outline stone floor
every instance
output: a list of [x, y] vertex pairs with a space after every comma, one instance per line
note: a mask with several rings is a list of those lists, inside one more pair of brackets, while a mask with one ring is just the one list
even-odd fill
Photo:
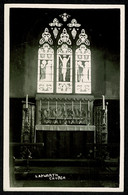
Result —
[[105, 181], [93, 180], [78, 180], [62, 181], [52, 181], [36, 180], [38, 181], [34, 180], [15, 180], [15, 182], [14, 182], [12, 187], [108, 187], [115, 188], [119, 187], [118, 184], [118, 182], [110, 180], [109, 181], [103, 180]]
[[[119, 185], [118, 180], [119, 176], [117, 168], [113, 163], [117, 162], [115, 160], [111, 160], [111, 163], [112, 167], [105, 167], [97, 166], [93, 161], [88, 166], [88, 161], [84, 160], [81, 160], [77, 162], [75, 160], [74, 162], [74, 166], [68, 166], [72, 164], [73, 164], [73, 161], [68, 161], [68, 164], [69, 163], [67, 167], [67, 161], [63, 160], [63, 165], [66, 161], [66, 166], [62, 165], [62, 161], [58, 162], [59, 161], [49, 161], [49, 165], [47, 161], [41, 160], [40, 161], [36, 161], [37, 164], [38, 162], [38, 166], [30, 166], [27, 170], [25, 166], [18, 166], [20, 165], [15, 166], [15, 169], [11, 171], [10, 179], [11, 187], [108, 187], [115, 188], [119, 187]], [[58, 164], [56, 165], [58, 166], [54, 166], [54, 163]], [[32, 165], [34, 165], [32, 160]], [[46, 163], [46, 165], [44, 164], [41, 163]]]

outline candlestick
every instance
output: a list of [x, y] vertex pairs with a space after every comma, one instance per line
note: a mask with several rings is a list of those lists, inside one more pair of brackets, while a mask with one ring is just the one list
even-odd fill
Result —
[[28, 93], [26, 96], [26, 108], [28, 108]]
[[102, 96], [103, 108], [104, 111], [105, 109], [105, 96], [103, 94]]

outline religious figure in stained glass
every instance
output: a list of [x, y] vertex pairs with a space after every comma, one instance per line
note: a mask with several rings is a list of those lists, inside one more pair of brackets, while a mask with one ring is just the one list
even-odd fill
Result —
[[43, 79], [44, 80], [46, 76], [46, 60], [42, 60], [41, 62], [40, 69], [40, 79]]
[[41, 67], [40, 79], [44, 80], [45, 81], [52, 81], [52, 61], [50, 60], [42, 60], [41, 62], [40, 69]]
[[39, 48], [38, 53], [38, 92], [50, 93], [53, 92], [53, 76], [54, 60], [54, 51], [49, 45], [49, 44], [45, 43], [47, 44], [45, 44], [41, 47]]
[[72, 93], [72, 52], [71, 48], [70, 48], [65, 44], [63, 44], [59, 49], [58, 47], [57, 54], [57, 92], [60, 93]]
[[76, 57], [76, 74], [75, 79], [76, 77], [75, 85], [75, 89], [76, 93], [91, 93], [91, 64], [90, 66], [91, 60], [90, 62], [91, 58], [91, 53], [89, 49], [87, 48], [86, 47], [86, 46], [82, 44], [77, 50], [76, 48], [76, 54], [75, 59]]
[[59, 71], [62, 78], [61, 80], [65, 82], [65, 81], [69, 81], [70, 77], [69, 79], [70, 73], [69, 74], [70, 69], [70, 63], [68, 63], [70, 56], [66, 57], [68, 56], [64, 55], [63, 56], [62, 58], [60, 54], [59, 57], [60, 61], [61, 59], [60, 67], [61, 71]]
[[78, 61], [77, 63], [78, 67], [77, 72], [77, 82], [84, 82], [89, 81], [89, 71], [88, 66], [89, 62], [82, 61]]
[[[65, 13], [59, 16], [62, 17], [63, 21], [61, 24], [58, 19], [54, 18], [53, 22], [49, 23], [51, 30], [45, 28], [43, 34], [42, 32], [42, 37], [39, 41], [40, 46], [38, 52], [38, 70], [37, 93], [53, 93], [54, 90], [56, 94], [57, 93], [74, 93], [73, 89], [75, 89], [75, 93], [91, 94], [91, 60], [90, 41], [88, 40], [88, 36], [85, 32], [85, 29], [79, 30], [81, 24], [77, 23], [77, 19], [73, 19], [67, 23], [69, 15]], [[73, 73], [75, 73], [75, 81], [73, 78]], [[53, 86], [56, 88], [53, 90]], [[75, 63], [73, 62], [75, 58]]]

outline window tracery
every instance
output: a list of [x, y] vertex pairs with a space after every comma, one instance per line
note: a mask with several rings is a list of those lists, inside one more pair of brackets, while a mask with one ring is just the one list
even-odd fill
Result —
[[51, 38], [51, 34], [49, 32], [48, 28], [45, 28], [44, 33], [42, 33], [42, 37], [39, 42], [40, 45], [42, 45], [46, 42], [48, 42], [51, 46], [53, 44], [53, 40]]
[[88, 38], [87, 34], [86, 34], [84, 29], [82, 29], [80, 34], [79, 35], [79, 39], [77, 40], [76, 45], [79, 45], [83, 43], [87, 45], [88, 47], [90, 44], [90, 43], [88, 39], [86, 38]]
[[[74, 17], [69, 23], [68, 17], [72, 17], [66, 13], [63, 14], [59, 15], [63, 21], [64, 22], [60, 21], [56, 18], [53, 19], [53, 22], [49, 23], [51, 30], [45, 28], [43, 34], [42, 32], [42, 37], [39, 42], [40, 46], [38, 53], [38, 78], [37, 91], [40, 93], [54, 93], [52, 92], [59, 93], [76, 93], [91, 94], [91, 52], [89, 48], [90, 42], [86, 33], [85, 34], [85, 29], [79, 29], [81, 26]], [[63, 26], [67, 26], [67, 28], [62, 28]], [[76, 74], [73, 77], [73, 71]], [[68, 19], [68, 24], [67, 22]]]
[[60, 27], [64, 24], [58, 22], [60, 21], [56, 18], [55, 17], [52, 23], [50, 23], [48, 24], [52, 27], [56, 27], [54, 26], [59, 27]]
[[76, 19], [72, 19], [71, 21], [72, 22], [66, 25], [69, 27], [80, 27], [82, 25], [76, 22], [78, 21]]
[[60, 36], [60, 39], [58, 41], [58, 45], [61, 45], [63, 43], [67, 43], [65, 44], [71, 45], [71, 41], [69, 37], [69, 34], [68, 34], [66, 29], [64, 28]]
[[64, 14], [59, 15], [63, 20], [65, 23], [67, 20], [70, 16], [70, 15], [66, 13], [62, 13]]

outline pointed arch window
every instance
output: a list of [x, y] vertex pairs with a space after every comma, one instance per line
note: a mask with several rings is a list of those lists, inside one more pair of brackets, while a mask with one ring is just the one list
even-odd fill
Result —
[[77, 23], [77, 19], [71, 19], [69, 23], [68, 21], [71, 16], [65, 13], [60, 16], [62, 21], [61, 22], [56, 18], [52, 20], [54, 21], [49, 23], [50, 28], [45, 28], [43, 34], [42, 32], [42, 37], [39, 42], [40, 46], [38, 50], [38, 71], [37, 92], [40, 93], [65, 93], [69, 94], [73, 93], [80, 94], [91, 94], [91, 56], [90, 43], [84, 29], [80, 30], [81, 24]]
[[41, 47], [39, 48], [38, 53], [38, 84], [37, 88], [39, 93], [53, 93], [53, 86], [54, 76], [53, 72], [54, 68], [54, 50], [49, 46], [50, 45], [46, 43]]
[[71, 48], [68, 47], [68, 45], [64, 44], [59, 48], [58, 47], [57, 54], [57, 86], [56, 90], [57, 88], [57, 93], [72, 93], [72, 52]]
[[91, 92], [91, 53], [89, 48], [88, 50], [84, 44], [82, 44], [77, 50], [76, 48], [75, 57], [75, 74], [76, 72], [75, 77], [75, 92], [78, 93], [85, 93], [90, 94]]

